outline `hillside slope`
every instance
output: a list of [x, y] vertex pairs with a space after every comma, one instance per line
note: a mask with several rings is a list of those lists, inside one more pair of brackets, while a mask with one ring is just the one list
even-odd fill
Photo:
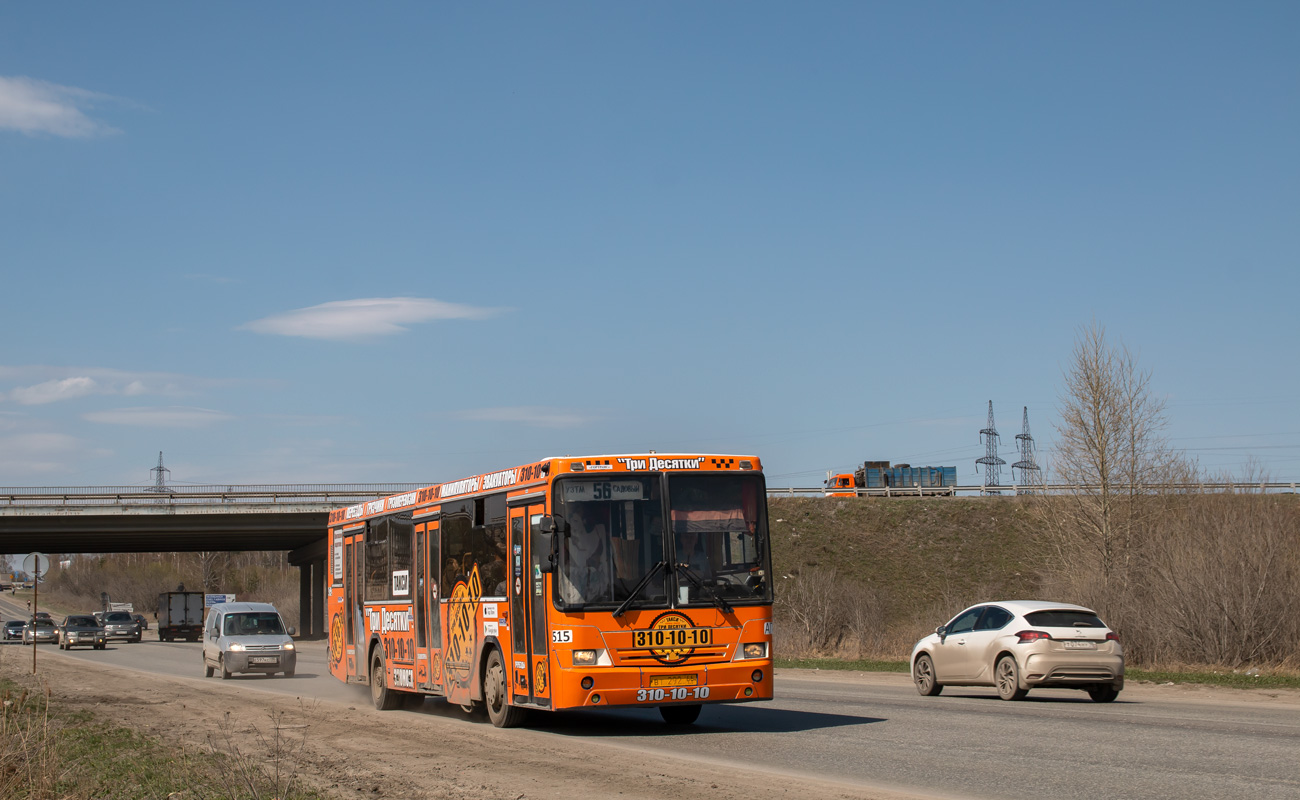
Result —
[[771, 498], [768, 503], [778, 607], [800, 595], [795, 586], [801, 581], [833, 581], [872, 596], [879, 624], [900, 630], [903, 639], [943, 621], [965, 604], [979, 600], [1035, 597], [1040, 584], [1024, 501], [1016, 498], [977, 498]]

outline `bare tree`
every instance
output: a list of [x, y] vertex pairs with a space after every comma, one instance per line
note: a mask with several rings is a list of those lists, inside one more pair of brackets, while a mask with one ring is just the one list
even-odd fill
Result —
[[1070, 488], [1042, 497], [1037, 504], [1040, 531], [1050, 546], [1059, 588], [1097, 607], [1116, 627], [1122, 627], [1136, 583], [1141, 580], [1144, 544], [1152, 521], [1160, 514], [1161, 497], [1169, 494], [1171, 484], [1184, 482], [1191, 469], [1163, 438], [1165, 403], [1150, 388], [1151, 373], [1140, 368], [1135, 355], [1124, 345], [1111, 346], [1103, 327], [1095, 322], [1080, 331], [1064, 376], [1053, 457], [1049, 465], [1056, 482]]

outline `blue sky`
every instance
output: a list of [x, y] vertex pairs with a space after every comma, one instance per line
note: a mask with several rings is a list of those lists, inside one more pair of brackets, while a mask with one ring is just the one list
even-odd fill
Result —
[[1295, 255], [1300, 244], [1300, 6], [1293, 3], [859, 4], [252, 4], [201, 5], [4, 4], [0, 17], [0, 485], [145, 484], [161, 450], [176, 483], [435, 482], [557, 455], [659, 450], [758, 453], [774, 486], [808, 486], [866, 459], [955, 466], [973, 484], [988, 401], [993, 401], [1008, 463], [1026, 405], [1041, 457], [1049, 461], [1062, 372], [1079, 329], [1095, 320], [1136, 352], [1168, 406], [1168, 437], [1209, 471], [1238, 470], [1253, 456], [1276, 479], [1300, 480], [1300, 393]]

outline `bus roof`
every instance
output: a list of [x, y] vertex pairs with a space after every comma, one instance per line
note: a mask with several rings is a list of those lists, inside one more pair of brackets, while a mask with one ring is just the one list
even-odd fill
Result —
[[544, 483], [550, 476], [562, 473], [672, 471], [692, 472], [743, 471], [761, 472], [761, 463], [757, 456], [689, 453], [652, 453], [551, 457], [510, 469], [477, 475], [330, 511], [329, 526], [337, 526], [396, 511], [441, 503], [445, 500], [457, 499], [505, 490], [511, 495], [527, 494], [527, 487]]

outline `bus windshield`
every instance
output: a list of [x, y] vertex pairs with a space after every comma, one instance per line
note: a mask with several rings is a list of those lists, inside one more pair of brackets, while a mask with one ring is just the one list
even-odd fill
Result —
[[758, 475], [674, 475], [669, 476], [670, 513], [674, 562], [678, 576], [676, 586], [678, 604], [724, 601], [771, 601], [771, 585], [768, 579], [764, 488]]
[[575, 477], [557, 481], [553, 508], [569, 525], [558, 543], [557, 586], [559, 604], [567, 611], [587, 607], [614, 608], [626, 601], [644, 578], [650, 576], [631, 604], [637, 607], [669, 605], [670, 597], [678, 605], [730, 602], [770, 602], [771, 592], [767, 571], [765, 502], [761, 475], [671, 475], [668, 479], [668, 510], [672, 536], [667, 536], [660, 476], [622, 475], [608, 478]]

